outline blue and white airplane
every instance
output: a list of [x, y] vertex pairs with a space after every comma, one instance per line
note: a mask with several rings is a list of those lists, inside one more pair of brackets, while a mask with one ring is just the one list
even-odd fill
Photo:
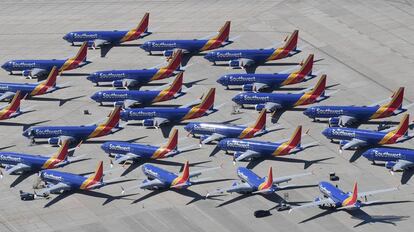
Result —
[[47, 139], [48, 143], [52, 145], [61, 145], [64, 141], [68, 140], [71, 145], [77, 145], [84, 141], [89, 139], [103, 136], [114, 133], [122, 129], [119, 125], [121, 106], [116, 106], [112, 111], [104, 123], [99, 124], [95, 124], [76, 126], [34, 126], [27, 129], [23, 132], [23, 136], [30, 138], [32, 143], [35, 143], [35, 139]]
[[110, 156], [114, 156], [116, 164], [123, 163], [126, 161], [151, 160], [152, 159], [162, 159], [172, 157], [187, 151], [191, 148], [178, 149], [178, 130], [174, 129], [172, 132], [166, 145], [159, 146], [155, 146], [144, 144], [133, 143], [112, 141], [103, 143], [101, 146], [101, 149]]
[[162, 86], [163, 90], [147, 90], [143, 91], [137, 90], [110, 90], [100, 91], [93, 94], [90, 98], [102, 105], [103, 102], [107, 102], [111, 103], [116, 106], [118, 105], [124, 108], [129, 108], [140, 105], [150, 105], [154, 103], [166, 101], [177, 98], [185, 94], [182, 90], [183, 78], [183, 72], [177, 75], [177, 76], [172, 84], [166, 88]]
[[289, 73], [256, 74], [252, 73], [245, 73], [247, 74], [240, 73], [226, 74], [220, 77], [216, 82], [222, 85], [229, 89], [229, 86], [241, 86], [243, 91], [255, 91], [253, 92], [271, 91], [275, 90], [283, 86], [290, 85], [302, 82], [307, 80], [306, 76], [312, 76], [313, 62], [314, 55], [312, 54], [308, 56], [305, 62], [301, 62], [301, 67], [296, 71]]
[[96, 84], [108, 82], [112, 83], [113, 87], [120, 88], [138, 88], [152, 81], [165, 79], [177, 74], [177, 71], [179, 71], [182, 57], [182, 53], [181, 50], [177, 50], [166, 66], [161, 68], [142, 69], [138, 70], [118, 70], [98, 71], [93, 73], [87, 77], [88, 80]]
[[218, 189], [212, 192], [207, 193], [206, 197], [217, 195], [220, 195], [224, 193], [228, 193], [251, 194], [271, 194], [279, 190], [294, 187], [294, 185], [279, 186], [282, 183], [286, 183], [296, 178], [307, 176], [312, 174], [311, 172], [281, 177], [277, 178], [273, 178], [272, 166], [271, 168], [270, 166], [267, 177], [263, 177], [263, 178], [259, 176], [251, 170], [244, 167], [237, 167], [237, 175], [242, 181], [234, 181], [231, 187]]
[[[396, 188], [391, 188], [371, 191], [365, 192], [358, 192], [357, 182], [355, 182], [352, 192], [344, 192], [330, 183], [323, 181], [319, 183], [319, 189], [323, 196], [324, 197], [317, 197], [313, 202], [295, 207], [291, 208], [289, 212], [290, 213], [295, 210], [306, 208], [315, 207], [319, 207], [325, 209], [337, 209], [339, 210], [344, 209], [346, 210], [359, 209], [362, 207], [368, 206], [380, 202], [378, 201], [367, 201], [367, 196], [372, 196], [381, 193], [389, 192], [399, 190]], [[358, 199], [365, 199], [365, 202], [362, 201]]]
[[318, 82], [314, 88], [310, 90], [305, 90], [300, 93], [267, 93], [245, 92], [238, 94], [231, 100], [242, 107], [242, 108], [246, 105], [254, 105], [256, 110], [260, 111], [265, 108], [267, 111], [274, 112], [280, 109], [284, 110], [299, 106], [312, 104], [318, 101], [320, 101], [326, 98], [325, 94], [326, 84], [326, 75], [322, 75]]
[[[57, 152], [49, 156], [45, 156], [5, 151], [6, 152], [0, 152], [0, 163], [5, 169], [5, 173], [10, 175], [13, 174], [22, 174], [26, 172], [35, 172], [46, 169], [51, 169], [63, 167], [69, 164], [76, 159], [68, 159], [69, 149], [69, 142], [64, 142]], [[1, 177], [3, 174], [1, 172]]]
[[399, 171], [405, 171], [414, 167], [414, 150], [409, 149], [387, 148], [371, 148], [364, 152], [363, 152], [362, 156], [371, 161], [375, 164], [378, 161], [385, 162], [385, 167], [390, 170], [394, 172]]
[[322, 131], [322, 134], [327, 138], [332, 140], [339, 140], [340, 147], [340, 151], [350, 149], [358, 149], [362, 147], [380, 145], [389, 144], [393, 144], [404, 141], [412, 137], [408, 136], [409, 122], [409, 114], [406, 114], [400, 122], [396, 129], [395, 127], [380, 131], [374, 131], [362, 129], [349, 128], [341, 127], [329, 127]]
[[28, 97], [41, 95], [53, 92], [63, 87], [56, 86], [56, 81], [58, 73], [58, 69], [54, 66], [48, 76], [46, 80], [37, 84], [19, 83], [10, 83], [0, 82], [0, 101], [9, 99], [13, 98], [17, 91], [21, 91], [23, 94], [27, 94]]
[[337, 126], [346, 127], [357, 126], [362, 123], [367, 122], [373, 119], [377, 119], [386, 118], [392, 116], [397, 115], [405, 111], [402, 107], [403, 100], [404, 96], [404, 87], [400, 87], [391, 97], [391, 99], [388, 103], [381, 105], [375, 104], [367, 106], [313, 106], [306, 109], [303, 113], [310, 118], [314, 119], [324, 118], [328, 118], [329, 126]]
[[291, 35], [285, 39], [285, 45], [279, 48], [259, 49], [244, 49], [222, 50], [214, 51], [210, 52], [203, 57], [215, 65], [217, 61], [218, 62], [228, 62], [230, 67], [237, 68], [241, 68], [245, 69], [247, 73], [254, 73], [257, 67], [269, 61], [281, 59], [295, 55], [301, 51], [297, 49], [298, 33], [300, 32], [296, 29]]
[[198, 118], [203, 116], [208, 115], [217, 111], [214, 107], [215, 88], [211, 88], [208, 93], [201, 102], [198, 105], [199, 99], [194, 107], [194, 102], [189, 104], [178, 107], [148, 107], [136, 109], [126, 109], [122, 111], [120, 116], [122, 121], [140, 120], [145, 127], [155, 127], [157, 128], [165, 124], [172, 124], [186, 120]]
[[255, 123], [251, 126], [238, 125], [230, 124], [210, 123], [200, 122], [191, 122], [187, 124], [184, 128], [190, 134], [195, 135], [199, 135], [200, 139], [200, 144], [205, 144], [209, 143], [213, 141], [218, 141], [225, 138], [234, 138], [243, 139], [255, 137], [260, 136], [269, 132], [266, 128], [266, 114], [265, 110], [262, 110], [259, 115]]
[[252, 140], [247, 140], [231, 138], [221, 140], [218, 144], [218, 148], [227, 152], [232, 150], [234, 153], [234, 162], [247, 161], [259, 158], [267, 158], [284, 156], [296, 153], [301, 151], [312, 146], [316, 146], [316, 143], [307, 144], [302, 147], [301, 144], [302, 130], [302, 126], [298, 126], [293, 134], [289, 140], [285, 139], [277, 142], [268, 142]]
[[215, 36], [210, 39], [201, 39], [179, 40], [154, 40], [145, 42], [141, 47], [144, 50], [150, 54], [153, 52], [162, 52], [166, 57], [170, 57], [176, 49], [181, 49], [185, 55], [194, 55], [200, 52], [206, 51], [226, 46], [233, 42], [229, 40], [230, 28], [230, 21], [227, 21], [224, 25], [219, 31], [217, 36]]
[[36, 78], [48, 75], [55, 66], [57, 67], [59, 72], [70, 70], [85, 66], [91, 62], [86, 60], [87, 54], [87, 45], [85, 42], [80, 48], [76, 56], [72, 58], [61, 60], [56, 59], [42, 60], [12, 60], [8, 61], [1, 66], [5, 70], [12, 74], [16, 71], [21, 71], [23, 76], [26, 76], [30, 78]]
[[137, 27], [130, 30], [123, 30], [101, 31], [76, 31], [68, 33], [62, 38], [73, 45], [77, 42], [86, 42], [88, 46], [93, 48], [105, 46], [105, 45], [114, 46], [126, 42], [141, 39], [153, 33], [148, 31], [149, 19], [149, 13], [145, 13], [145, 15], [137, 26]]

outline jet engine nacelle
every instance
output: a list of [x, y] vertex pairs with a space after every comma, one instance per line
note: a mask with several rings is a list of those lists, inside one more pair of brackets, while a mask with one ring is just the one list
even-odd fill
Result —
[[87, 47], [90, 48], [95, 48], [95, 42], [92, 40], [88, 41], [87, 42]]
[[252, 63], [252, 61], [248, 59], [239, 59], [237, 60], [233, 60], [229, 61], [229, 66], [235, 68], [239, 68], [243, 67], [248, 66]]
[[237, 151], [237, 153], [236, 151], [233, 155], [233, 158], [236, 159], [244, 153], [242, 152]]
[[122, 80], [116, 80], [112, 82], [112, 86], [115, 88], [122, 88], [123, 87], [123, 83]]
[[48, 144], [53, 145], [59, 145], [60, 143], [60, 138], [58, 137], [53, 137], [48, 139]]
[[256, 104], [255, 106], [255, 110], [258, 111], [260, 111], [265, 108], [265, 104]]
[[339, 126], [339, 121], [340, 121], [338, 117], [331, 117], [333, 118], [329, 118], [328, 123], [329, 127], [335, 127]]
[[253, 91], [253, 84], [246, 84], [242, 86], [242, 90], [245, 91], [249, 92]]
[[23, 70], [22, 73], [22, 75], [26, 77], [30, 76], [31, 72], [30, 70]]
[[387, 161], [386, 163], [385, 161], [385, 166], [387, 169], [391, 169], [395, 166], [396, 162], [392, 161]]
[[124, 102], [122, 101], [118, 101], [114, 102], [114, 105], [115, 107], [118, 106], [124, 107]]
[[167, 57], [172, 57], [172, 56], [174, 52], [174, 50], [165, 50], [163, 53], [164, 56]]
[[155, 123], [156, 122], [152, 119], [146, 119], [144, 120], [143, 121], [143, 126], [148, 127], [152, 127], [156, 126]]
[[200, 135], [200, 141], [203, 141], [209, 137], [208, 135]]
[[349, 141], [347, 140], [340, 140], [339, 143], [340, 146], [342, 146], [346, 145]]

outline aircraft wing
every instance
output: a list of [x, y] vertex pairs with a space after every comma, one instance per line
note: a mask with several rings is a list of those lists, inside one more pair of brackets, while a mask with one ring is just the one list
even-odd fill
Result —
[[62, 190], [71, 190], [71, 187], [68, 185], [62, 182], [60, 182], [60, 183], [52, 185], [49, 187], [41, 189], [39, 192], [35, 192], [35, 195], [39, 196], [43, 196], [43, 197], [48, 195], [52, 192], [58, 192]]
[[386, 189], [383, 189], [371, 191], [366, 192], [362, 192], [358, 193], [358, 197], [362, 198], [367, 196], [371, 196], [382, 193], [394, 191], [398, 190], [398, 188], [390, 188]]
[[199, 176], [200, 175], [203, 173], [219, 169], [220, 168], [222, 167], [220, 166], [218, 167], [208, 168], [195, 171], [190, 172], [189, 175], [190, 178]]
[[112, 42], [105, 40], [99, 39], [95, 39], [93, 42], [93, 47], [99, 47], [106, 44], [110, 44]]
[[268, 111], [276, 111], [274, 110], [279, 109], [283, 107], [280, 104], [272, 102], [267, 102], [266, 104], [265, 102], [265, 106], [264, 108]]
[[154, 119], [153, 117], [155, 127], [157, 127], [161, 126], [161, 125], [169, 122], [170, 121], [166, 118], [155, 117]]
[[289, 211], [290, 214], [293, 210], [303, 209], [301, 208], [306, 208], [317, 207], [324, 204], [335, 204], [335, 202], [330, 198], [326, 198], [324, 199], [312, 202], [295, 207], [292, 207]]
[[205, 144], [209, 143], [213, 141], [219, 140], [227, 137], [221, 134], [215, 133], [214, 133], [205, 139], [201, 141], [201, 144]]
[[358, 147], [367, 145], [367, 142], [363, 140], [359, 139], [355, 139], [355, 138], [353, 139], [344, 145], [342, 147], [343, 150], [350, 149], [348, 148], [354, 147]]
[[123, 79], [123, 84], [125, 88], [126, 88], [138, 85], [138, 81], [137, 81], [133, 79]]
[[258, 82], [255, 82], [253, 85], [253, 91], [260, 91], [261, 89], [269, 87], [267, 84]]
[[119, 164], [125, 161], [134, 159], [139, 158], [140, 158], [140, 156], [132, 153], [128, 153], [126, 154], [121, 156], [120, 158], [116, 159], [115, 158], [115, 163]]
[[341, 116], [339, 116], [339, 125], [344, 126], [346, 127], [347, 125], [352, 124], [358, 120], [355, 117], [343, 115]]
[[43, 75], [47, 73], [47, 70], [38, 68], [33, 68], [30, 73], [30, 76], [34, 77]]
[[392, 168], [392, 170], [404, 170], [414, 166], [414, 163], [410, 161], [406, 160], [400, 160], [402, 159], [398, 160]]
[[14, 97], [15, 93], [13, 92], [7, 92], [3, 93], [0, 97], [0, 101], [1, 101], [8, 99], [12, 99], [10, 98]]
[[285, 182], [287, 182], [293, 179], [305, 176], [312, 175], [311, 171], [306, 173], [297, 174], [293, 175], [287, 176], [276, 178], [273, 179], [273, 184], [279, 184]]
[[164, 183], [162, 182], [158, 179], [152, 179], [154, 180], [150, 180], [146, 181], [139, 185], [139, 188], [143, 189], [147, 189], [157, 187], [164, 186]]
[[249, 158], [259, 157], [260, 155], [261, 154], [255, 151], [249, 150], [246, 151], [236, 158], [235, 161], [239, 161]]
[[134, 105], [139, 103], [138, 101], [129, 99], [125, 99], [123, 104], [124, 106], [124, 108], [129, 108]]
[[244, 182], [244, 183], [240, 182], [236, 184], [234, 184], [230, 187], [226, 188], [219, 188], [214, 191], [210, 192], [209, 191], [206, 195], [206, 199], [207, 198], [211, 196], [220, 195], [227, 192], [227, 193], [240, 192], [251, 192], [252, 190], [252, 188], [248, 183]]
[[16, 172], [23, 171], [31, 170], [31, 166], [21, 163], [20, 163], [16, 165], [15, 164], [12, 168], [5, 170], [6, 175], [7, 174], [11, 174]]

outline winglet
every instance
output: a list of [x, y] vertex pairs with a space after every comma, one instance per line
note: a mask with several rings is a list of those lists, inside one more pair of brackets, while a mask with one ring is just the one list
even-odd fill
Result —
[[171, 134], [167, 143], [165, 147], [166, 149], [173, 150], [177, 149], [178, 139], [178, 131], [179, 130], [175, 129], [171, 132]]
[[80, 63], [86, 61], [88, 46], [87, 47], [87, 42], [84, 42], [80, 48], [76, 56], [72, 58], [75, 62]]
[[298, 39], [298, 35], [299, 31], [297, 30], [295, 30], [286, 41], [286, 42], [283, 48], [286, 51], [292, 51], [296, 50], [297, 46]]
[[266, 109], [262, 109], [255, 123], [256, 124], [254, 124], [249, 128], [253, 128], [256, 132], [257, 131], [265, 130], [266, 126]]

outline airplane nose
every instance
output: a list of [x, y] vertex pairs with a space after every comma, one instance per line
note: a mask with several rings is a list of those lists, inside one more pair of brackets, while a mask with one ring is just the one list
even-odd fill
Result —
[[146, 42], [140, 46], [140, 48], [146, 51], [148, 51], [149, 46], [148, 42]]
[[128, 110], [122, 110], [120, 113], [120, 117], [122, 121], [128, 121]]
[[8, 71], [9, 67], [9, 63], [7, 62], [5, 63], [0, 67], [3, 69], [7, 71]]
[[226, 140], [224, 139], [225, 140], [220, 140], [217, 145], [220, 149], [224, 149], [226, 146]]
[[193, 130], [194, 125], [192, 123], [190, 123], [188, 124], [183, 128], [188, 132], [189, 132]]
[[67, 41], [68, 39], [68, 34], [67, 34], [63, 36], [62, 39]]
[[99, 101], [101, 97], [102, 93], [103, 92], [97, 92], [93, 94], [90, 98], [95, 101]]
[[93, 73], [89, 75], [86, 79], [92, 82], [95, 82], [96, 77], [96, 73]]
[[30, 129], [26, 129], [22, 134], [23, 136], [29, 138], [31, 134], [31, 129], [29, 128]]
[[240, 104], [241, 100], [243, 97], [241, 94], [240, 94], [236, 95], [236, 96], [232, 98], [232, 101], [238, 104]]
[[212, 61], [213, 53], [209, 52], [211, 53], [208, 53], [203, 57], [209, 61]]
[[323, 130], [322, 133], [325, 137], [329, 138], [331, 134], [331, 128], [327, 128]]
[[106, 152], [108, 152], [109, 148], [109, 143], [106, 142], [101, 145], [101, 149]]
[[312, 114], [314, 110], [311, 106], [310, 108], [308, 108], [302, 113], [305, 115], [309, 117], [312, 117]]
[[216, 82], [222, 85], [225, 85], [227, 78], [227, 76], [225, 75], [221, 77], [216, 81]]

